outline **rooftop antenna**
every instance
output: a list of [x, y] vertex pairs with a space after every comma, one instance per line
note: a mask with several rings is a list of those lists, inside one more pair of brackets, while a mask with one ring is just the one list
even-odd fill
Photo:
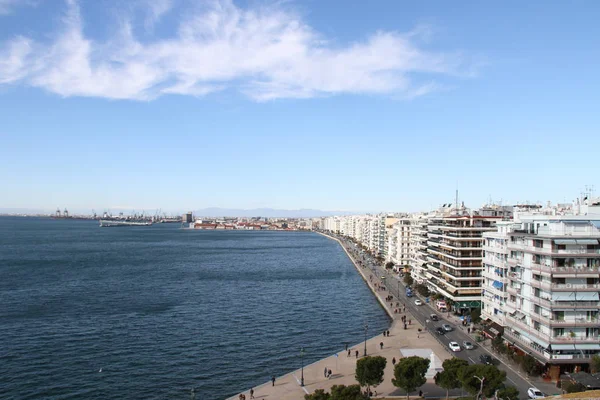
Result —
[[458, 216], [458, 181], [456, 185], [455, 200], [455, 207], [456, 213]]

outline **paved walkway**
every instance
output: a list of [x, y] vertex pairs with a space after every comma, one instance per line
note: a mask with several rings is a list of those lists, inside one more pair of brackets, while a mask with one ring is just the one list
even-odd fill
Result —
[[[394, 307], [390, 307], [390, 302], [386, 302], [385, 298], [391, 294], [387, 291], [377, 289], [375, 285], [381, 285], [381, 281], [373, 277], [372, 283], [368, 277], [372, 272], [368, 269], [359, 267], [351, 256], [347, 253], [364, 279], [393, 320], [390, 329], [390, 337], [384, 337], [382, 333], [367, 340], [367, 356], [383, 356], [388, 360], [384, 376], [384, 382], [375, 389], [378, 395], [398, 395], [398, 388], [392, 385], [393, 371], [392, 358], [401, 359], [401, 349], [405, 348], [418, 349], [431, 349], [442, 362], [450, 357], [449, 353], [427, 332], [422, 331], [419, 335], [418, 329], [424, 329], [409, 313], [394, 314], [395, 305], [397, 300], [395, 296], [393, 301]], [[297, 370], [289, 374], [276, 378], [274, 386], [269, 382], [254, 388], [254, 397], [258, 399], [281, 400], [302, 400], [306, 393], [312, 393], [317, 389], [324, 389], [328, 391], [332, 386], [341, 384], [346, 385], [356, 384], [355, 373], [357, 359], [355, 351], [359, 352], [358, 358], [363, 357], [364, 347], [364, 341], [348, 348], [352, 351], [350, 357], [343, 351], [304, 367], [304, 375], [305, 387], [300, 387], [301, 370]], [[412, 318], [412, 324], [405, 329], [400, 319], [404, 314], [408, 320]], [[325, 368], [332, 369], [332, 375], [330, 379], [324, 377]], [[249, 389], [243, 392], [246, 396], [246, 400], [250, 400]], [[230, 400], [237, 400], [240, 394], [236, 394]], [[382, 341], [384, 348], [379, 348]]]

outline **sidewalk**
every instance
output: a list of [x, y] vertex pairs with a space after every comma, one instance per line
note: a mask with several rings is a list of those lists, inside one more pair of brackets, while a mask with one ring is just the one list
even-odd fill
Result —
[[[367, 356], [384, 356], [388, 361], [386, 366], [383, 384], [371, 390], [377, 391], [378, 397], [398, 393], [398, 388], [392, 385], [393, 371], [392, 357], [398, 360], [402, 357], [401, 349], [431, 349], [440, 360], [440, 367], [442, 362], [450, 357], [449, 353], [420, 325], [412, 315], [408, 313], [394, 314], [393, 309], [398, 300], [394, 297], [392, 309], [385, 299], [390, 293], [385, 290], [377, 290], [376, 285], [382, 285], [381, 281], [373, 275], [373, 282], [369, 281], [370, 269], [359, 267], [354, 259], [342, 245], [354, 265], [392, 319], [389, 337], [384, 337], [382, 333], [367, 340]], [[358, 358], [363, 357], [364, 347], [364, 341], [348, 348], [352, 351], [350, 357], [343, 351], [304, 367], [304, 375], [305, 387], [300, 387], [301, 370], [297, 370], [276, 379], [274, 387], [270, 381], [254, 388], [254, 398], [259, 399], [286, 400], [302, 400], [305, 394], [312, 393], [317, 389], [324, 389], [328, 392], [333, 385], [349, 385], [356, 384], [355, 373], [357, 359], [355, 351], [359, 352]], [[404, 326], [400, 319], [404, 314], [408, 320], [412, 318], [412, 323], [404, 331]], [[325, 368], [333, 370], [330, 380], [324, 377]], [[246, 400], [250, 400], [249, 389], [243, 392], [246, 396]], [[238, 393], [230, 400], [238, 400]], [[380, 343], [384, 344], [383, 349], [380, 348]], [[417, 329], [423, 330], [420, 334]], [[430, 379], [428, 383], [434, 382]]]

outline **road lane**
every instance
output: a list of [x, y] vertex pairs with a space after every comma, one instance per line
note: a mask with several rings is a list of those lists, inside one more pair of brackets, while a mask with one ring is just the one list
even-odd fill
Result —
[[[501, 370], [506, 371], [506, 379], [519, 390], [521, 399], [528, 399], [527, 392], [528, 388], [535, 386], [524, 377], [509, 367], [486, 349], [478, 344], [469, 336], [461, 325], [457, 325], [455, 321], [448, 319], [446, 313], [440, 313], [422, 299], [416, 294], [410, 298], [406, 297], [404, 284], [397, 275], [393, 274], [376, 264], [375, 260], [367, 254], [360, 254], [358, 249], [352, 244], [341, 239], [347, 248], [356, 259], [360, 260], [373, 272], [374, 278], [380, 279], [391, 295], [397, 296], [398, 301], [405, 304], [408, 312], [424, 326], [428, 328], [426, 333], [435, 336], [442, 345], [453, 355], [473, 364], [479, 363], [481, 355], [491, 355], [495, 365]], [[459, 353], [450, 351], [448, 346], [450, 341], [457, 341], [463, 348], [462, 341], [471, 341], [475, 348], [471, 350], [462, 349]], [[434, 330], [446, 323], [452, 326], [453, 330], [443, 335], [438, 335]], [[437, 314], [439, 321], [430, 320], [430, 314]], [[421, 299], [424, 305], [418, 306], [413, 302], [417, 299]], [[380, 278], [385, 275], [385, 279]]]

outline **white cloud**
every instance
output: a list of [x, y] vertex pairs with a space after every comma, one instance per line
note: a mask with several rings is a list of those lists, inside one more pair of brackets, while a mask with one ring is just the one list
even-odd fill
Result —
[[145, 21], [145, 28], [150, 31], [154, 26], [156, 22], [158, 22], [163, 15], [170, 11], [173, 6], [172, 0], [145, 0], [145, 3], [141, 3], [146, 7], [147, 11]]
[[[293, 12], [276, 6], [242, 9], [228, 1], [217, 1], [187, 14], [179, 23], [176, 35], [170, 38], [141, 42], [135, 38], [129, 23], [124, 23], [115, 36], [106, 42], [99, 42], [83, 34], [83, 23], [76, 0], [68, 0], [63, 30], [54, 35], [50, 43], [35, 42], [24, 37], [18, 37], [0, 45], [0, 83], [27, 84], [64, 96], [86, 96], [116, 99], [150, 100], [165, 94], [201, 96], [227, 88], [236, 89], [258, 102], [282, 98], [307, 98], [348, 93], [359, 94], [384, 94], [411, 98], [431, 92], [439, 86], [432, 80], [435, 75], [442, 77], [466, 75], [472, 69], [459, 54], [446, 54], [426, 51], [418, 46], [419, 32], [430, 32], [421, 27], [404, 34], [393, 32], [377, 32], [362, 40], [345, 46], [333, 43], [318, 33]], [[150, 11], [152, 24], [172, 7], [171, 1], [164, 1]], [[419, 77], [427, 75], [422, 84]]]
[[31, 6], [36, 4], [37, 3], [33, 0], [0, 0], [0, 16], [4, 15], [8, 15], [12, 13], [17, 6], [27, 5]]

